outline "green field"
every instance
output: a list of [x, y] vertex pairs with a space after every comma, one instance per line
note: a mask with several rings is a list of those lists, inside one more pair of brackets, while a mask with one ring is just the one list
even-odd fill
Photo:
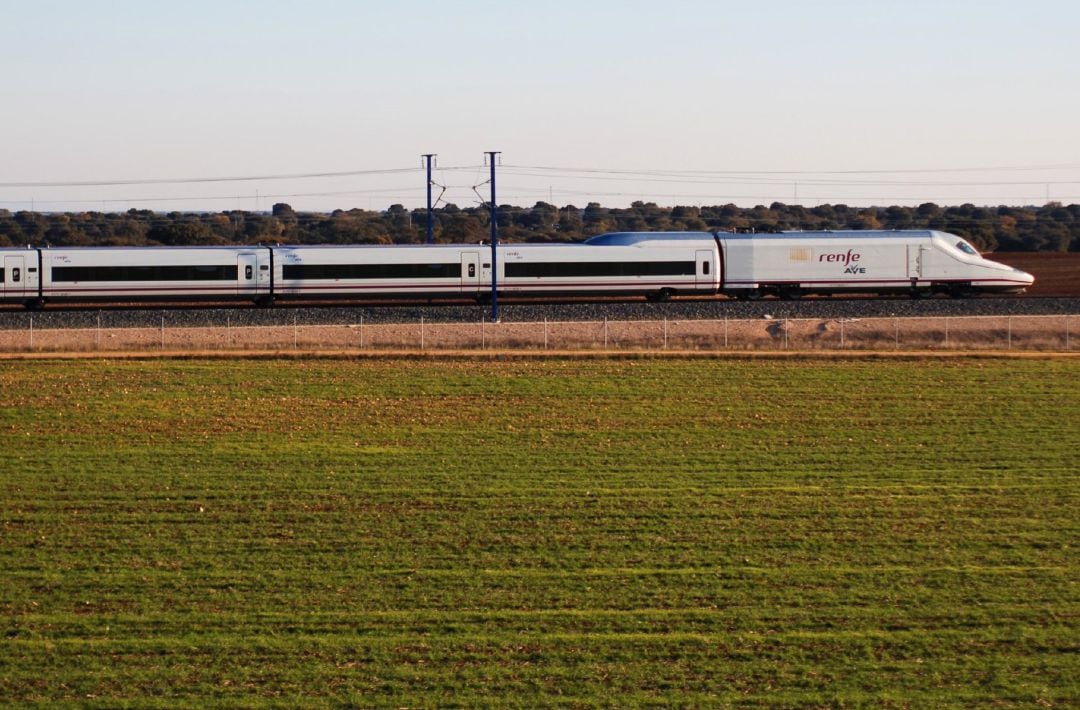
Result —
[[983, 358], [873, 359], [507, 359], [53, 361], [0, 363], [0, 702], [108, 706], [356, 704], [361, 706], [710, 705], [1074, 706], [1080, 703], [1080, 360]]

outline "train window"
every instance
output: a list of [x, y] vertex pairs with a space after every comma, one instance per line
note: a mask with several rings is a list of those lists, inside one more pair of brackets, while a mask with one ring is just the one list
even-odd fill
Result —
[[439, 278], [461, 278], [461, 263], [443, 264], [420, 263], [422, 264], [293, 264], [283, 266], [283, 278], [299, 280], [366, 279], [416, 279]]
[[226, 265], [128, 266], [98, 266], [52, 267], [52, 282], [113, 282], [136, 281], [206, 281], [237, 280], [238, 271], [237, 265]]
[[0, 268], [0, 283], [4, 283], [4, 273], [5, 273], [3, 268]]
[[476, 276], [476, 265], [474, 264], [469, 264], [468, 267], [468, 275], [471, 279], [472, 278]]
[[245, 265], [245, 279], [249, 280], [253, 278], [253, 270], [251, 265]]
[[21, 272], [20, 268], [16, 267], [11, 270], [11, 276], [12, 282], [18, 283], [21, 279]]
[[704, 275], [709, 275], [710, 271], [710, 261], [702, 261], [702, 271]]
[[693, 276], [695, 272], [695, 262], [669, 261], [665, 262], [540, 262], [512, 263], [506, 265], [506, 276], [511, 277], [607, 277], [630, 276], [671, 276], [680, 275]]
[[955, 246], [963, 252], [967, 254], [972, 255], [978, 256], [978, 252], [968, 243], [966, 241], [960, 240]]

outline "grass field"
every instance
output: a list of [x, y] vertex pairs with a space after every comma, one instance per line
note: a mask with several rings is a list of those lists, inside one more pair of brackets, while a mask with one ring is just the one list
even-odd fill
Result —
[[1076, 359], [528, 359], [0, 362], [0, 702], [118, 706], [353, 704], [362, 706], [711, 705], [1074, 706], [1080, 703], [1080, 479], [1080, 360]]

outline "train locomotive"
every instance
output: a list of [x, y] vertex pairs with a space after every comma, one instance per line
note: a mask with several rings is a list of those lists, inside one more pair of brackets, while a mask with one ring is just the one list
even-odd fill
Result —
[[[643, 296], [656, 301], [679, 295], [720, 295], [751, 300], [769, 296], [792, 299], [812, 294], [906, 294], [919, 298], [942, 294], [965, 298], [987, 292], [1020, 293], [1034, 282], [1032, 274], [983, 258], [971, 244], [956, 235], [930, 230], [870, 230], [739, 234], [712, 232], [624, 232], [599, 235], [580, 243], [508, 243], [497, 246], [494, 272], [499, 296]], [[490, 245], [476, 244], [429, 245], [160, 247], [99, 247], [0, 249], [0, 302], [17, 302], [36, 309], [47, 303], [108, 302], [246, 301], [268, 306], [276, 301], [405, 298], [482, 300], [490, 295], [493, 272]]]

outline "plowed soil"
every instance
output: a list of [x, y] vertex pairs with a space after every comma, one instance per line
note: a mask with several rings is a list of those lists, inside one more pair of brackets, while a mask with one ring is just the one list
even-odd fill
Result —
[[1014, 252], [1004, 252], [986, 255], [991, 259], [1027, 271], [1035, 276], [1035, 283], [1026, 293], [1032, 296], [1050, 296], [1073, 297], [1080, 296], [1080, 253]]

